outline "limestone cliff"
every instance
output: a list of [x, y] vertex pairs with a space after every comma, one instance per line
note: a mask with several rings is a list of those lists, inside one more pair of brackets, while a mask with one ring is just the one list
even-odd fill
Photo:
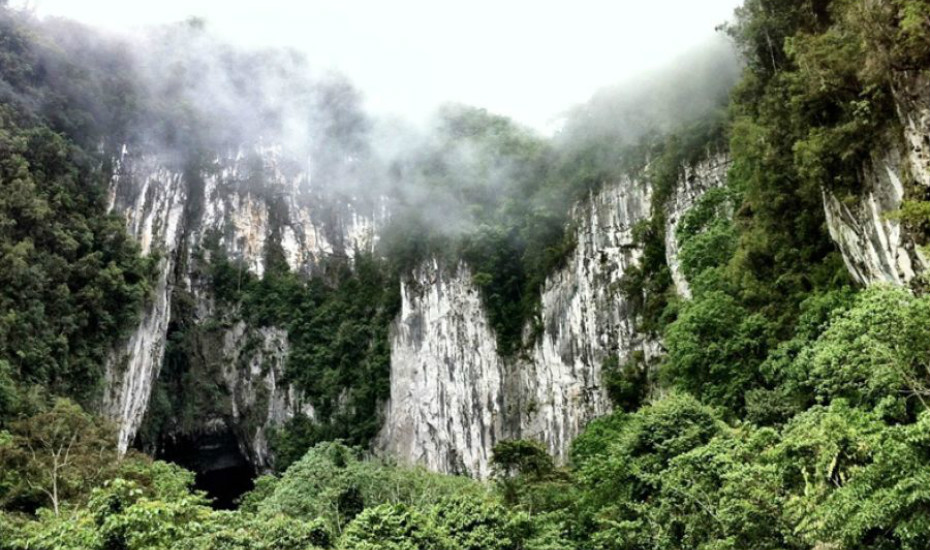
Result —
[[[210, 246], [218, 246], [234, 259], [242, 261], [252, 273], [261, 277], [271, 248], [281, 251], [291, 270], [312, 274], [324, 259], [334, 257], [351, 259], [356, 250], [371, 250], [375, 243], [375, 227], [384, 211], [377, 207], [362, 208], [354, 200], [323, 195], [314, 190], [307, 170], [285, 162], [279, 148], [259, 146], [233, 151], [198, 166], [175, 166], [164, 156], [135, 153], [124, 147], [113, 173], [110, 191], [110, 209], [125, 217], [128, 230], [142, 245], [143, 252], [160, 258], [154, 291], [136, 330], [120, 349], [115, 350], [107, 367], [107, 385], [103, 408], [118, 424], [120, 449], [131, 445], [147, 409], [154, 382], [162, 365], [175, 296], [181, 291], [194, 299], [194, 324], [223, 321], [227, 325], [219, 339], [222, 352], [215, 360], [225, 365], [220, 380], [228, 397], [222, 420], [242, 431], [241, 417], [263, 418], [240, 437], [244, 453], [260, 466], [268, 462], [266, 427], [282, 422], [298, 411], [309, 412], [293, 390], [279, 383], [288, 349], [286, 332], [270, 327], [259, 330], [231, 320], [228, 312], [216, 311], [207, 285], [197, 277], [198, 255], [208, 253]], [[204, 419], [204, 426], [216, 426], [217, 419]], [[261, 345], [242, 345], [257, 338]]]
[[[660, 343], [636, 330], [637, 312], [619, 290], [619, 282], [643, 255], [633, 239], [633, 227], [653, 214], [652, 196], [646, 177], [621, 179], [576, 205], [572, 212], [575, 247], [564, 267], [549, 276], [543, 287], [538, 322], [526, 330], [526, 351], [512, 358], [502, 358], [468, 265], [429, 261], [407, 275], [401, 283], [401, 312], [391, 328], [391, 400], [385, 404], [383, 428], [375, 444], [378, 449], [438, 471], [488, 475], [491, 449], [500, 439], [521, 437], [541, 440], [558, 460], [565, 461], [571, 441], [589, 421], [609, 411], [610, 404], [601, 382], [601, 366], [611, 358], [623, 363], [637, 356], [649, 361], [661, 355]], [[136, 332], [114, 353], [108, 369], [105, 408], [120, 424], [120, 447], [130, 446], [143, 418], [163, 359], [175, 293], [180, 289], [194, 297], [197, 324], [217, 323], [202, 348], [219, 350], [210, 361], [221, 366], [215, 375], [225, 393], [216, 415], [203, 419], [203, 431], [227, 430], [235, 434], [243, 455], [258, 468], [269, 465], [268, 431], [300, 412], [312, 418], [314, 411], [298, 392], [280, 382], [288, 353], [287, 333], [275, 327], [252, 327], [214, 305], [209, 288], [197, 277], [196, 255], [211, 238], [230, 256], [243, 261], [256, 276], [263, 274], [270, 249], [280, 251], [291, 269], [312, 276], [323, 258], [351, 258], [355, 250], [374, 250], [378, 226], [388, 216], [382, 207], [362, 207], [350, 200], [337, 201], [314, 194], [307, 172], [283, 162], [277, 149], [259, 147], [222, 156], [196, 170], [172, 168], [161, 158], [123, 151], [111, 184], [111, 207], [126, 217], [128, 227], [147, 253], [157, 253], [160, 263], [154, 293]], [[907, 147], [881, 152], [863, 174], [868, 189], [854, 204], [825, 192], [825, 209], [830, 230], [854, 276], [862, 282], [881, 280], [904, 284], [928, 265], [893, 215], [908, 192], [907, 185], [930, 186], [927, 139], [930, 111], [917, 98], [902, 112]], [[708, 190], [725, 184], [728, 159], [720, 155], [686, 168], [665, 209], [666, 256], [679, 295], [688, 298], [691, 292], [678, 267], [676, 229], [684, 213]]]
[[930, 259], [921, 251], [914, 237], [895, 215], [906, 199], [924, 199], [930, 192], [930, 77], [901, 79], [895, 89], [895, 97], [901, 131], [899, 136], [895, 131], [888, 138], [890, 144], [886, 149], [874, 152], [870, 163], [862, 168], [862, 191], [854, 196], [840, 197], [828, 191], [824, 191], [824, 204], [830, 235], [838, 245], [849, 271], [857, 281], [863, 284], [884, 282], [901, 285], [910, 283], [918, 274], [925, 272], [930, 265]]
[[694, 166], [685, 166], [683, 174], [674, 191], [669, 203], [665, 209], [666, 218], [665, 233], [666, 260], [670, 270], [678, 295], [687, 298], [691, 298], [691, 291], [688, 282], [681, 271], [679, 259], [679, 245], [676, 232], [684, 214], [695, 205], [698, 199], [711, 189], [726, 185], [727, 172], [730, 162], [727, 154], [716, 154]]
[[406, 461], [422, 464], [434, 471], [486, 474], [491, 447], [504, 436], [506, 365], [498, 353], [495, 338], [485, 314], [477, 288], [472, 284], [470, 270], [463, 264], [446, 268], [434, 260], [414, 271], [402, 285], [402, 310], [392, 329], [391, 350], [391, 399], [378, 445], [381, 449]]
[[[549, 276], [542, 291], [539, 333], [527, 328], [527, 353], [504, 361], [497, 352], [492, 331], [467, 266], [444, 267], [434, 260], [412, 273], [402, 285], [403, 307], [392, 334], [391, 398], [378, 445], [382, 450], [439, 471], [487, 476], [493, 443], [504, 438], [532, 438], [543, 442], [558, 461], [566, 461], [570, 443], [591, 420], [610, 411], [610, 404], [601, 380], [601, 367], [610, 357], [624, 363], [638, 353], [648, 361], [662, 353], [659, 343], [636, 330], [637, 312], [619, 290], [619, 282], [630, 268], [639, 264], [642, 252], [633, 240], [633, 226], [652, 215], [651, 190], [645, 182], [624, 178], [575, 206], [572, 214], [576, 245], [564, 268]], [[702, 193], [725, 182], [728, 159], [718, 156], [687, 170], [675, 198], [667, 206], [669, 263], [673, 265], [677, 247], [673, 234], [678, 220]], [[686, 293], [686, 282], [678, 275], [676, 280]]]
[[650, 188], [642, 181], [624, 178], [577, 206], [573, 212], [576, 228], [576, 247], [566, 266], [548, 278], [542, 292], [542, 330], [531, 349], [529, 357], [516, 366], [519, 376], [519, 436], [544, 441], [557, 460], [565, 460], [571, 442], [589, 421], [608, 412], [611, 404], [601, 383], [601, 366], [610, 357], [616, 357], [621, 363], [631, 359], [635, 351], [642, 351], [648, 358], [656, 353], [658, 346], [636, 330], [636, 311], [620, 291], [618, 283], [628, 269], [639, 263], [642, 252], [634, 243], [633, 226], [650, 216]]

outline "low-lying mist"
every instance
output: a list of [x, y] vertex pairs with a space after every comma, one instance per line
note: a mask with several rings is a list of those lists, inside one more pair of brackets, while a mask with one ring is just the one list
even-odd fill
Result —
[[336, 196], [371, 204], [387, 200], [392, 220], [385, 246], [417, 249], [416, 256], [449, 248], [449, 241], [477, 240], [488, 230], [522, 242], [520, 250], [533, 240], [526, 235], [558, 234], [568, 210], [572, 202], [619, 173], [629, 152], [689, 125], [718, 115], [740, 71], [734, 48], [722, 37], [716, 37], [665, 66], [595, 93], [587, 103], [566, 109], [559, 132], [550, 138], [482, 108], [453, 104], [441, 108], [426, 127], [373, 117], [365, 112], [363, 94], [340, 74], [315, 71], [299, 52], [284, 50], [247, 50], [214, 38], [200, 19], [152, 28], [135, 36], [105, 33], [71, 21], [54, 18], [39, 19], [6, 8], [1, 25], [27, 26], [40, 39], [12, 46], [27, 50], [38, 70], [0, 84], [0, 98], [50, 122], [53, 127], [78, 142], [113, 156], [126, 143], [131, 151], [156, 156], [179, 167], [261, 147], [278, 147], [281, 157], [298, 169], [309, 169], [314, 195]]

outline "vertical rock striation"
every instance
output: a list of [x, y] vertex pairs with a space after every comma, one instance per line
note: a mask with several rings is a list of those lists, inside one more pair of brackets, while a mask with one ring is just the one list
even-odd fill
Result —
[[924, 198], [930, 191], [930, 79], [923, 77], [901, 80], [896, 87], [895, 97], [902, 135], [889, 138], [893, 145], [884, 151], [876, 151], [871, 161], [862, 171], [862, 191], [855, 196], [842, 198], [827, 190], [824, 191], [824, 204], [829, 232], [841, 251], [848, 270], [859, 283], [866, 284], [878, 282], [906, 285], [930, 266], [930, 261], [917, 245], [914, 238], [894, 215], [908, 198]]
[[[566, 460], [570, 443], [589, 421], [608, 412], [611, 404], [601, 383], [601, 367], [607, 361], [651, 360], [661, 354], [659, 343], [636, 331], [636, 309], [618, 289], [625, 273], [640, 262], [642, 253], [633, 239], [633, 227], [653, 214], [649, 185], [626, 178], [579, 203], [572, 212], [575, 247], [564, 267], [549, 277], [543, 287], [538, 330], [526, 327], [526, 352], [512, 359], [502, 358], [468, 266], [428, 262], [410, 274], [401, 284], [402, 310], [391, 330], [391, 397], [376, 447], [386, 452], [437, 471], [488, 476], [491, 449], [500, 439], [521, 437], [541, 440], [559, 461]], [[313, 193], [307, 172], [284, 163], [277, 149], [260, 147], [253, 151], [236, 151], [195, 170], [168, 169], [158, 158], [124, 152], [112, 179], [111, 202], [146, 252], [160, 254], [159, 276], [154, 295], [136, 332], [115, 352], [108, 367], [105, 409], [120, 425], [120, 448], [131, 445], [142, 420], [163, 359], [176, 290], [194, 297], [195, 324], [212, 326], [199, 340], [198, 357], [217, 367], [210, 367], [226, 397], [217, 410], [202, 421], [204, 433], [235, 433], [242, 453], [258, 468], [270, 465], [267, 432], [300, 412], [312, 418], [314, 411], [296, 391], [281, 382], [288, 352], [287, 333], [275, 327], [253, 328], [215, 304], [209, 287], [197, 274], [197, 253], [217, 246], [259, 276], [266, 270], [269, 257], [277, 252], [292, 270], [312, 275], [326, 257], [352, 259], [356, 250], [373, 250], [377, 226], [386, 216], [383, 207], [361, 211], [350, 201], [334, 204]], [[705, 190], [724, 184], [727, 158], [716, 157], [689, 170], [667, 209], [667, 251], [679, 291], [687, 296], [687, 284], [677, 271], [674, 231], [681, 216]]]
[[638, 265], [642, 252], [633, 241], [633, 225], [650, 217], [650, 190], [646, 184], [625, 178], [617, 184], [611, 185], [575, 208], [573, 217], [577, 225], [575, 249], [565, 268], [549, 277], [542, 291], [541, 331], [532, 347], [529, 359], [518, 364], [519, 436], [543, 441], [557, 460], [565, 461], [571, 442], [590, 420], [609, 412], [610, 402], [601, 383], [601, 365], [611, 356], [622, 362], [632, 359], [634, 352], [640, 351], [649, 356], [656, 352], [656, 344], [645, 339], [635, 330], [636, 312], [619, 290], [619, 282], [629, 268]]
[[126, 451], [146, 411], [152, 383], [158, 372], [164, 355], [165, 341], [171, 314], [171, 274], [174, 270], [183, 228], [183, 216], [187, 195], [181, 175], [165, 169], [148, 159], [132, 160], [125, 147], [116, 165], [111, 187], [111, 208], [127, 213], [128, 230], [140, 244], [143, 255], [155, 254], [159, 257], [158, 272], [150, 302], [146, 305], [138, 326], [124, 344], [112, 353], [106, 369], [106, 389], [102, 410], [117, 423], [119, 450]]
[[[312, 187], [308, 169], [286, 162], [279, 148], [260, 146], [234, 151], [197, 166], [172, 166], [171, 159], [155, 155], [133, 154], [124, 147], [112, 176], [110, 191], [111, 210], [125, 217], [128, 231], [140, 242], [144, 253], [159, 257], [158, 273], [152, 297], [135, 332], [112, 354], [107, 370], [103, 409], [118, 425], [120, 450], [132, 444], [146, 411], [154, 382], [163, 362], [175, 291], [182, 290], [194, 297], [197, 324], [225, 316], [214, 307], [209, 290], [195, 278], [197, 255], [218, 246], [231, 258], [242, 261], [252, 273], [261, 277], [269, 259], [278, 252], [293, 271], [311, 274], [328, 258], [351, 260], [357, 250], [371, 251], [376, 243], [376, 225], [386, 216], [382, 205], [363, 207], [355, 200], [322, 195]], [[221, 380], [231, 398], [229, 417], [234, 423], [241, 415], [243, 405], [255, 406], [258, 385], [269, 395], [261, 403], [267, 408], [259, 413], [268, 421], [247, 434], [247, 454], [260, 465], [267, 462], [266, 424], [278, 424], [303, 407], [292, 389], [279, 384], [287, 351], [287, 336], [278, 329], [262, 329], [263, 345], [252, 348], [250, 357], [242, 357], [236, 343], [255, 330], [234, 324], [228, 330], [225, 360], [239, 366], [237, 371], [225, 370]], [[256, 371], [269, 355], [276, 357], [275, 368]]]
[[384, 426], [377, 442], [379, 448], [402, 459], [424, 465], [431, 470], [487, 476], [491, 448], [504, 434], [505, 405], [504, 400], [505, 365], [497, 351], [496, 340], [484, 311], [477, 288], [472, 284], [470, 270], [463, 264], [447, 268], [433, 261], [415, 270], [401, 286], [402, 310], [391, 330], [391, 395]]
[[[610, 411], [610, 402], [601, 383], [601, 367], [610, 357], [624, 363], [639, 355], [647, 362], [661, 354], [659, 343], [636, 331], [636, 309], [619, 290], [619, 283], [628, 270], [640, 263], [642, 252], [633, 239], [633, 226], [651, 216], [651, 194], [648, 185], [626, 178], [583, 201], [573, 209], [576, 246], [564, 268], [550, 276], [542, 289], [540, 327], [536, 332], [527, 326], [527, 352], [515, 358], [504, 360], [497, 353], [494, 336], [467, 266], [444, 267], [436, 261], [423, 265], [402, 284], [403, 307], [392, 333], [391, 398], [377, 446], [383, 451], [441, 472], [465, 472], [484, 477], [490, 472], [488, 463], [494, 443], [503, 438], [532, 438], [543, 442], [558, 461], [566, 461], [570, 444], [589, 421]], [[676, 221], [703, 191], [723, 182], [727, 160], [720, 158], [692, 170], [687, 194], [671, 205], [671, 218]]]
[[296, 389], [281, 382], [289, 350], [287, 332], [273, 327], [252, 328], [242, 321], [238, 321], [222, 332], [222, 339], [220, 364], [222, 381], [229, 394], [229, 407], [225, 418], [219, 419], [225, 429], [235, 434], [242, 454], [256, 468], [270, 468], [273, 462], [269, 451], [268, 430], [283, 424], [299, 411], [309, 418], [315, 417], [313, 408]]
[[698, 199], [711, 189], [722, 187], [726, 184], [727, 173], [730, 163], [728, 154], [715, 154], [694, 166], [684, 166], [684, 174], [678, 183], [670, 200], [666, 207], [665, 243], [666, 247], [666, 258], [678, 295], [687, 298], [691, 298], [691, 291], [688, 283], [681, 270], [678, 257], [679, 251], [679, 245], [676, 233], [683, 215], [694, 206]]
[[[540, 318], [525, 330], [525, 351], [516, 357], [502, 358], [468, 265], [428, 261], [401, 282], [402, 311], [391, 328], [391, 387], [382, 430], [375, 443], [377, 449], [437, 471], [488, 476], [491, 448], [502, 438], [532, 438], [543, 442], [558, 461], [566, 461], [571, 442], [590, 420], [608, 412], [611, 405], [600, 380], [606, 360], [648, 362], [661, 354], [660, 343], [636, 330], [637, 310], [619, 290], [624, 275], [641, 262], [642, 252], [632, 237], [635, 224], [651, 217], [657, 206], [665, 209], [666, 256], [678, 294], [690, 298], [690, 289], [679, 267], [676, 232], [684, 214], [709, 190], [726, 184], [727, 155], [712, 155], [705, 161], [686, 168], [668, 204], [653, 206], [649, 185], [628, 178], [608, 186], [573, 208], [573, 228], [576, 246], [564, 267], [549, 277], [542, 288]], [[119, 423], [120, 448], [130, 445], [144, 415], [165, 352], [174, 292], [180, 289], [195, 297], [195, 323], [220, 322], [203, 345], [203, 357], [218, 348], [216, 377], [229, 399], [215, 416], [203, 420], [205, 428], [235, 433], [243, 454], [258, 468], [269, 464], [267, 432], [299, 412], [313, 417], [314, 411], [296, 391], [281, 382], [288, 351], [288, 334], [276, 327], [252, 327], [214, 305], [209, 288], [196, 277], [196, 251], [218, 247], [261, 277], [271, 259], [283, 260], [291, 270], [312, 275], [328, 257], [351, 261], [357, 250], [373, 250], [379, 226], [387, 216], [382, 205], [362, 208], [358, 202], [315, 193], [308, 169], [285, 162], [277, 148], [259, 147], [230, 153], [202, 166], [173, 168], [157, 157], [122, 153], [111, 184], [111, 209], [121, 214], [146, 253], [159, 254], [159, 270], [152, 297], [135, 333], [110, 358], [104, 409]], [[930, 266], [913, 235], [893, 215], [908, 198], [925, 198], [930, 192], [930, 82], [925, 78], [900, 82], [895, 91], [902, 131], [898, 145], [878, 152], [863, 170], [863, 193], [845, 199], [824, 191], [827, 226], [853, 276], [862, 283], [882, 281], [905, 285]]]

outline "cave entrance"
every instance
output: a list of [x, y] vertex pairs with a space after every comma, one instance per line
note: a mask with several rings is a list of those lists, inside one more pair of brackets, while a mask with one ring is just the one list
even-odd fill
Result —
[[203, 472], [197, 472], [195, 484], [196, 488], [205, 492], [212, 500], [214, 509], [221, 510], [232, 510], [238, 507], [238, 500], [241, 496], [254, 488], [255, 471], [248, 465], [240, 465], [226, 468], [210, 470]]
[[181, 436], [167, 440], [157, 458], [175, 463], [195, 472], [195, 488], [204, 491], [211, 500], [214, 508], [220, 510], [236, 509], [238, 499], [245, 493], [253, 489], [256, 472], [254, 468], [240, 450], [236, 436], [229, 429], [202, 434]]

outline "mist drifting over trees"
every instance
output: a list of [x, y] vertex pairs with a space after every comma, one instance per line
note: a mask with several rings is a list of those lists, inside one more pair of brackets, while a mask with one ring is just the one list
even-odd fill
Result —
[[[548, 133], [484, 106], [449, 101], [424, 120], [408, 112], [391, 117], [373, 108], [372, 92], [298, 48], [257, 48], [214, 32], [207, 17], [119, 32], [20, 9], [0, 0], [0, 550], [487, 550], [738, 550], [923, 550], [930, 547], [930, 260], [930, 2], [926, 0], [748, 0], [705, 42], [564, 107]], [[125, 160], [143, 160], [182, 185], [177, 216], [145, 218], [193, 233], [207, 197], [205, 181], [234, 165], [237, 220], [264, 228], [259, 271], [215, 227], [170, 249], [132, 238], [113, 183]], [[166, 311], [161, 352], [137, 435], [125, 453], [101, 404], [126, 369], [114, 353], [152, 309], [159, 287]], [[384, 437], [403, 330], [414, 340], [457, 349], [446, 355], [415, 347], [406, 374], [418, 394], [415, 456], [387, 456]], [[279, 226], [312, 222], [289, 217], [291, 207], [311, 218], [321, 253], [310, 270], [289, 265]], [[326, 224], [345, 215], [371, 230], [371, 246], [346, 249], [327, 241]], [[604, 409], [551, 436], [521, 421], [539, 414], [570, 425], [575, 406], [603, 397]], [[416, 465], [442, 445], [455, 466], [442, 475]], [[483, 449], [489, 479], [477, 479], [457, 452]], [[531, 60], [531, 47], [501, 56], [539, 64], [565, 52], [549, 47]], [[164, 182], [151, 176], [136, 201], [146, 213]], [[454, 442], [442, 438], [460, 418], [478, 419]], [[543, 369], [552, 380], [536, 394], [521, 386]], [[253, 434], [267, 452], [260, 461], [248, 454]], [[515, 431], [485, 431], [483, 423], [520, 424]], [[397, 76], [399, 89], [417, 85]]]

